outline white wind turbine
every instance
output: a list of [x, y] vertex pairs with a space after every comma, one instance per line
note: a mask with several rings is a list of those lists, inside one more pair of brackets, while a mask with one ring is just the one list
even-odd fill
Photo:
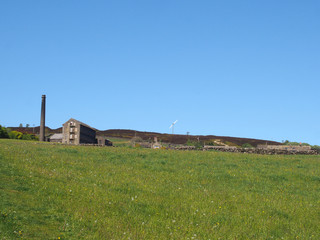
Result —
[[169, 128], [169, 129], [172, 128], [172, 134], [174, 134], [174, 125], [179, 121], [177, 120], [173, 122]]

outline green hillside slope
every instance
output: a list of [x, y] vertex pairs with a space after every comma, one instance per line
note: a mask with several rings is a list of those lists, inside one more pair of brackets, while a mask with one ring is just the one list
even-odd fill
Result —
[[320, 156], [273, 156], [237, 154], [212, 152], [184, 152], [164, 150], [71, 146], [55, 145], [44, 143], [8, 140], [0, 140], [0, 239], [220, 239], [319, 239], [320, 205]]

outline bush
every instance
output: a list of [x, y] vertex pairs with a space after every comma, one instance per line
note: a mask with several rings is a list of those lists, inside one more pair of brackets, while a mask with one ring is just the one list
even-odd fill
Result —
[[204, 145], [204, 143], [199, 141], [192, 141], [188, 140], [186, 144], [188, 146], [193, 146], [197, 149], [202, 149]]
[[32, 134], [24, 133], [17, 131], [12, 131], [10, 130], [12, 129], [3, 127], [0, 124], [0, 138], [20, 139], [25, 140], [33, 140], [38, 141], [39, 139], [36, 135]]
[[0, 124], [0, 138], [9, 138], [8, 131], [4, 126], [3, 128]]
[[320, 146], [319, 145], [315, 145], [311, 147], [311, 149], [317, 151], [319, 154], [320, 152]]
[[142, 148], [141, 144], [137, 143], [133, 146], [136, 148]]
[[16, 131], [9, 131], [9, 138], [12, 139], [22, 139], [23, 133]]
[[242, 146], [242, 148], [253, 148], [253, 146], [252, 145], [248, 143], [244, 143]]
[[310, 144], [306, 143], [291, 142], [287, 140], [286, 139], [283, 143], [283, 145], [296, 146], [301, 146], [299, 145], [304, 146], [310, 146]]
[[21, 139], [24, 140], [38, 140], [38, 137], [32, 134], [23, 134]]

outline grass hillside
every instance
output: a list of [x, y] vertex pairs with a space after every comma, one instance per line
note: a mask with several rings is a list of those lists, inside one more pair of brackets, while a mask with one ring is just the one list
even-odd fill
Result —
[[31, 142], [0, 139], [0, 239], [320, 239], [320, 156], [272, 156], [237, 154], [213, 152], [185, 152], [164, 150], [73, 146], [54, 145], [47, 143]]

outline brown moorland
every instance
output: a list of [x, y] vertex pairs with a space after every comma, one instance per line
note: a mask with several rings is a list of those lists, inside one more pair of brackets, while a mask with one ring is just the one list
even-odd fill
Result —
[[[166, 143], [177, 144], [185, 144], [189, 141], [194, 142], [199, 141], [207, 143], [205, 144], [212, 143], [218, 141], [228, 145], [240, 146], [246, 143], [248, 143], [255, 147], [259, 144], [278, 145], [282, 143], [278, 143], [280, 142], [258, 139], [246, 138], [232, 137], [226, 136], [204, 135], [195, 135], [167, 134], [152, 132], [147, 132], [139, 131], [124, 129], [112, 129], [108, 130], [102, 130], [97, 132], [97, 135], [113, 138], [119, 138], [130, 139], [134, 137], [139, 137], [145, 141], [153, 141], [154, 137], [157, 137], [159, 141]], [[40, 128], [39, 126], [35, 127], [28, 127], [30, 128], [22, 127], [8, 127], [12, 130], [19, 131], [25, 133], [30, 133], [39, 134]], [[52, 129], [46, 126], [45, 134], [61, 133], [63, 128]]]

